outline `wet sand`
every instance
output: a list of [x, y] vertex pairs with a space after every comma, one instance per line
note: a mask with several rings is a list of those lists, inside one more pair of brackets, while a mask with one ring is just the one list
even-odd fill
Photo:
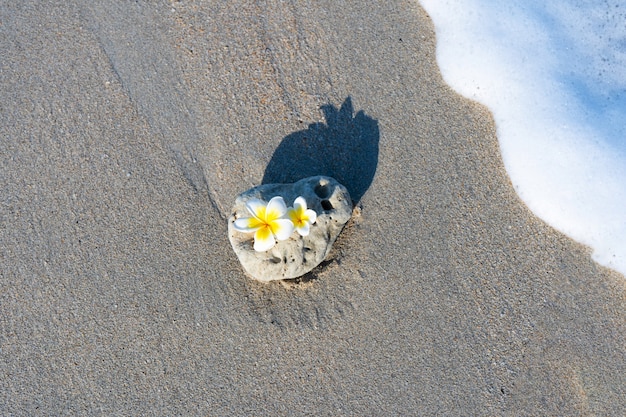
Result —
[[[435, 61], [435, 38], [432, 23], [416, 2], [312, 2], [133, 2], [23, 1], [0, 4], [0, 262], [0, 415], [623, 415], [626, 392], [626, 306], [624, 277], [591, 261], [589, 250], [550, 228], [530, 212], [517, 197], [502, 164], [492, 117], [487, 109], [455, 94], [442, 80]], [[304, 280], [287, 283], [256, 283], [245, 276], [228, 242], [226, 220], [237, 193], [261, 183], [317, 172], [335, 176], [349, 188], [359, 208], [325, 263]]]

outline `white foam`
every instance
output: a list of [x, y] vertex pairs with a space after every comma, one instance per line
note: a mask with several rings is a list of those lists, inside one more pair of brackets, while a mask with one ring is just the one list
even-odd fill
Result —
[[462, 94], [486, 105], [493, 112], [505, 165], [518, 194], [533, 212], [557, 229], [592, 248], [595, 260], [626, 275], [626, 3], [622, 0], [586, 1], [553, 0], [549, 2], [532, 0], [419, 0], [434, 21], [437, 38], [437, 58], [445, 81]]

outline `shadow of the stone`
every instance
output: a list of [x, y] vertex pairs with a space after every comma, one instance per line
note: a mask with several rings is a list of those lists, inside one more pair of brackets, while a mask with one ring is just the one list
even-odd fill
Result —
[[331, 176], [346, 186], [354, 203], [358, 203], [373, 181], [378, 162], [379, 134], [378, 122], [361, 111], [354, 114], [351, 98], [347, 97], [340, 109], [330, 104], [321, 107], [327, 122], [310, 124], [308, 129], [292, 133], [285, 137], [274, 153], [265, 171], [262, 183], [292, 183], [304, 178], [317, 175]]

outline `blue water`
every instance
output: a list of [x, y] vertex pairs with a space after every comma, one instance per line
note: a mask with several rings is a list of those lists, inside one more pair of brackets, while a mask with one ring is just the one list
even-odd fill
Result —
[[548, 2], [532, 0], [420, 0], [421, 4], [433, 20], [437, 36], [437, 59], [445, 80], [461, 94], [485, 104], [494, 114], [504, 162], [516, 191], [533, 212], [557, 229], [592, 248], [595, 261], [626, 274], [626, 0], [587, 1], [555, 0]]

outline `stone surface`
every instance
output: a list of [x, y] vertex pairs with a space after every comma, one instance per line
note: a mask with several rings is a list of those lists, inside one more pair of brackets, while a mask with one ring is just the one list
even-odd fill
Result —
[[[350, 219], [352, 211], [352, 202], [347, 189], [333, 178], [324, 176], [315, 176], [303, 179], [293, 184], [264, 184], [244, 192], [237, 197], [229, 220], [228, 231], [231, 244], [245, 271], [254, 278], [263, 281], [297, 278], [309, 272], [323, 261], [346, 223]], [[252, 198], [258, 198], [266, 202], [275, 196], [282, 196], [287, 206], [292, 206], [295, 199], [300, 195], [306, 199], [307, 207], [317, 212], [317, 222], [311, 226], [310, 234], [304, 238], [295, 232], [288, 240], [278, 242], [273, 248], [265, 252], [257, 252], [253, 249], [254, 233], [242, 233], [234, 229], [233, 222], [240, 217], [250, 216], [245, 203]]]

